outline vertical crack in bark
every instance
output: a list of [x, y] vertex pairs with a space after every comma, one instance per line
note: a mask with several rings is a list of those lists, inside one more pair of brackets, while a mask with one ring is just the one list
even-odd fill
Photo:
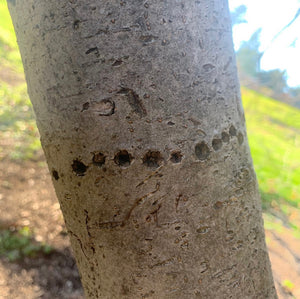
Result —
[[93, 264], [90, 260], [90, 259], [86, 253], [83, 245], [82, 242], [78, 236], [70, 230], [68, 230], [68, 233], [75, 238], [78, 242], [80, 246], [82, 252], [86, 258], [89, 263], [93, 265]]

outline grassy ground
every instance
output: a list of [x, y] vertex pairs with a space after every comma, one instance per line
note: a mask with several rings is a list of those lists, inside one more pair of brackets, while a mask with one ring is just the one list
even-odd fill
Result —
[[242, 88], [242, 95], [246, 118], [249, 142], [256, 172], [258, 178], [263, 204], [265, 211], [277, 211], [281, 212], [288, 217], [288, 221], [293, 225], [293, 218], [297, 217], [295, 208], [300, 208], [300, 110], [259, 94], [254, 91]]

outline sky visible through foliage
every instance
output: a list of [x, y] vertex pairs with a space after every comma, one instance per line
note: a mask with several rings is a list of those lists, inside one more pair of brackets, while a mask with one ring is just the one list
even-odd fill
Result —
[[300, 7], [300, 0], [289, 0], [285, 1], [279, 0], [229, 0], [230, 9], [233, 10], [240, 5], [244, 5], [248, 8], [245, 17], [247, 23], [243, 23], [235, 26], [233, 30], [233, 35], [236, 51], [242, 42], [248, 40], [257, 29], [262, 28], [260, 39], [261, 45], [260, 51], [265, 51], [261, 63], [261, 68], [265, 70], [278, 69], [287, 70], [287, 81], [290, 86], [296, 86], [300, 85], [300, 16], [285, 30], [272, 42], [271, 42], [275, 35], [283, 29], [288, 23], [292, 21]]

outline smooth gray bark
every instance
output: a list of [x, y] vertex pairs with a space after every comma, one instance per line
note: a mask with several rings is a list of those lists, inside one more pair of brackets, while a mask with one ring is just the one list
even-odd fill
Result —
[[36, 115], [42, 143], [69, 234], [87, 298], [276, 298], [265, 241], [257, 184], [248, 147], [231, 35], [231, 29], [227, 0], [186, 1], [172, 0], [127, 1], [117, 0], [47, 0], [10, 0], [8, 2], [17, 35], [25, 70], [29, 93]]

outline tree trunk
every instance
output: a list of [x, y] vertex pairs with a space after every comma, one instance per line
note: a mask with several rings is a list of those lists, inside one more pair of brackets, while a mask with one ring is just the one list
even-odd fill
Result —
[[231, 28], [227, 0], [188, 1], [172, 0], [132, 1], [76, 0], [62, 1], [8, 0], [9, 7], [17, 35], [26, 74], [29, 94], [34, 107], [43, 147], [66, 224], [87, 298], [276, 298], [264, 236], [261, 208], [256, 179], [248, 147], [231, 35]]

